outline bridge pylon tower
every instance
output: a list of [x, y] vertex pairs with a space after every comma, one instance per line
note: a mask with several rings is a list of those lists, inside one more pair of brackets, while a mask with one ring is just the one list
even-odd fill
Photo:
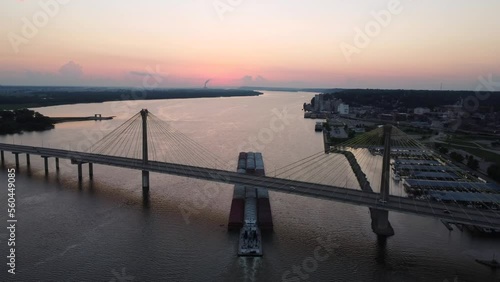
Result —
[[[142, 147], [143, 163], [146, 164], [148, 163], [148, 138], [147, 123], [148, 115], [149, 113], [147, 109], [142, 109], [140, 113], [141, 113], [142, 121]], [[143, 170], [142, 173], [142, 185], [143, 193], [149, 193], [149, 171]]]
[[[390, 169], [391, 147], [391, 139], [392, 125], [389, 124], [384, 126], [383, 131], [384, 152], [383, 157], [382, 172], [381, 179], [380, 192], [380, 196], [379, 200], [380, 204], [384, 204], [389, 201], [390, 183]], [[388, 210], [373, 209], [371, 210], [372, 224], [372, 230], [379, 236], [386, 237], [394, 235], [394, 231], [388, 219]]]

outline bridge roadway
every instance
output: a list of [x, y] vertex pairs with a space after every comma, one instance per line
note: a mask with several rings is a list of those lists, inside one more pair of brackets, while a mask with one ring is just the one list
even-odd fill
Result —
[[[224, 183], [229, 184], [236, 184], [261, 187], [265, 187], [273, 191], [323, 199], [384, 210], [442, 219], [450, 222], [475, 225], [488, 228], [500, 229], [500, 211], [469, 208], [462, 206], [413, 199], [395, 196], [391, 196], [387, 202], [383, 203], [379, 201], [379, 194], [346, 188], [277, 178], [265, 176], [258, 176], [238, 173], [229, 171], [178, 164], [150, 161], [145, 164], [142, 160], [136, 159], [57, 149], [0, 143], [0, 150], [4, 151], [68, 159], [78, 162], [99, 164], [137, 170], [141, 170]], [[450, 213], [444, 213], [446, 209]]]

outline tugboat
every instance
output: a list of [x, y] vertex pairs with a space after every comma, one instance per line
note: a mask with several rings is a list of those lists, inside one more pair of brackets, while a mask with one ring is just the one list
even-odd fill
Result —
[[475, 259], [476, 262], [490, 267], [491, 268], [495, 269], [500, 268], [500, 263], [495, 259], [495, 255], [492, 260], [485, 260]]
[[238, 256], [254, 256], [258, 257], [263, 255], [262, 248], [262, 242], [261, 233], [259, 229], [256, 225], [246, 225], [241, 229], [240, 234], [240, 240]]
[[323, 123], [321, 122], [316, 122], [315, 129], [316, 132], [320, 132], [323, 131]]

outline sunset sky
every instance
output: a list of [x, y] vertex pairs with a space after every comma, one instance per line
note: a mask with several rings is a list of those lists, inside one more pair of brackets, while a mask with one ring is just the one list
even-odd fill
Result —
[[[475, 89], [480, 76], [500, 75], [500, 0], [469, 1], [453, 0], [348, 0], [266, 0], [151, 0], [147, 1], [113, 0], [100, 1], [96, 0], [1, 0], [0, 5], [0, 85], [141, 86], [144, 77], [153, 71], [163, 87], [202, 87], [206, 79], [212, 79], [211, 87], [259, 86], [438, 89], [442, 83], [444, 89]], [[367, 26], [372, 28], [368, 44], [356, 44], [356, 29], [364, 30]], [[346, 57], [345, 46], [357, 51]], [[385, 22], [377, 22], [373, 13], [381, 15]], [[390, 12], [389, 5], [400, 12]]]

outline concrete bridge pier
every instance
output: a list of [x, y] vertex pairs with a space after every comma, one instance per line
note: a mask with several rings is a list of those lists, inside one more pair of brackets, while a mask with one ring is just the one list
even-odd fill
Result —
[[[78, 181], [81, 183], [83, 180], [83, 164], [85, 163], [75, 159], [71, 159], [71, 164], [76, 165], [77, 165], [78, 177]], [[90, 173], [90, 163], [89, 165], [89, 175]]]
[[59, 163], [59, 158], [55, 158], [56, 169], [58, 172], [60, 168]]
[[30, 167], [30, 154], [26, 154], [26, 158], [27, 166]]
[[93, 179], [93, 163], [89, 163], [88, 166], [89, 164], [89, 178], [92, 179]]
[[48, 158], [50, 157], [47, 156], [42, 156], [42, 157], [44, 160], [44, 166], [45, 174], [46, 176], [50, 173], [49, 172]]
[[142, 184], [143, 194], [145, 194], [149, 193], [149, 171], [142, 171]]
[[19, 154], [21, 154], [17, 152], [13, 152], [11, 153], [15, 155], [15, 158], [16, 168], [19, 169], [20, 163], [19, 158]]
[[372, 221], [371, 225], [372, 227], [372, 231], [376, 234], [381, 237], [387, 237], [392, 236], [395, 234], [393, 228], [390, 223], [388, 219], [388, 211], [384, 210], [376, 209], [370, 209], [370, 212]]
[[3, 150], [1, 151], [0, 152], [1, 164], [3, 165], [5, 163], [5, 159], [4, 152]]
[[78, 168], [78, 181], [81, 182], [82, 182], [83, 178], [82, 173], [82, 163], [79, 163], [77, 164]]

